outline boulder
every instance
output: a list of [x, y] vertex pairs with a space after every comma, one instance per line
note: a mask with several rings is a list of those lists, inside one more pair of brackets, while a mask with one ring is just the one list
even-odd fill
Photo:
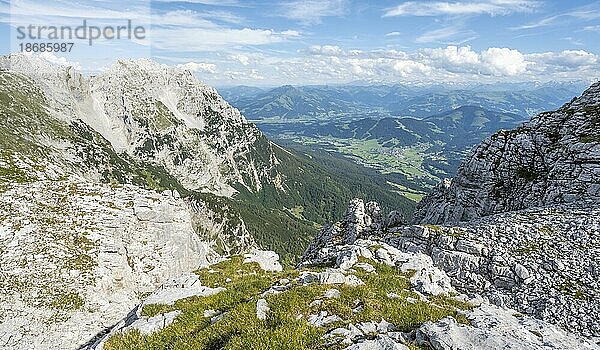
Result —
[[261, 268], [266, 271], [274, 271], [279, 272], [283, 270], [283, 268], [279, 261], [279, 255], [273, 251], [253, 250], [253, 251], [244, 255], [244, 263], [251, 263], [253, 262], [258, 263]]
[[265, 320], [267, 316], [267, 314], [270, 309], [265, 299], [258, 299], [256, 305], [256, 315], [259, 320]]

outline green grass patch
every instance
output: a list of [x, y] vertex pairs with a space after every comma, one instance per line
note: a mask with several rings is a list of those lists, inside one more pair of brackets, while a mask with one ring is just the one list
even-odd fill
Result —
[[465, 231], [459, 228], [454, 228], [451, 230], [446, 231], [448, 232], [444, 232], [445, 235], [457, 238], [464, 236], [466, 233]]
[[[146, 305], [142, 312], [146, 317], [175, 310], [182, 311], [173, 324], [156, 333], [146, 336], [134, 331], [112, 337], [105, 345], [106, 350], [139, 349], [290, 349], [324, 349], [322, 337], [328, 330], [351, 323], [386, 320], [396, 325], [401, 331], [409, 331], [418, 327], [427, 321], [436, 321], [447, 316], [453, 316], [461, 322], [468, 322], [456, 310], [472, 308], [468, 304], [455, 300], [448, 296], [434, 296], [427, 302], [418, 300], [418, 295], [411, 290], [410, 280], [412, 273], [403, 273], [393, 267], [368, 261], [376, 267], [377, 273], [356, 272], [357, 277], [364, 281], [366, 285], [355, 287], [344, 285], [298, 285], [293, 279], [299, 272], [292, 270], [276, 273], [262, 271], [257, 264], [244, 264], [242, 257], [233, 257], [209, 268], [197, 271], [203, 284], [212, 287], [226, 287], [225, 291], [206, 297], [193, 297], [180, 300], [171, 305]], [[282, 293], [266, 297], [270, 310], [265, 321], [257, 319], [255, 306], [260, 293], [284, 277], [292, 280], [290, 289]], [[314, 327], [307, 322], [307, 316], [321, 311], [340, 316], [345, 321], [333, 323], [326, 328]], [[204, 310], [218, 310], [226, 313], [219, 321], [211, 323], [210, 317], [204, 317]], [[339, 298], [324, 300], [323, 295], [329, 288], [337, 288], [341, 293]], [[362, 305], [363, 311], [355, 314], [352, 310], [358, 305]], [[323, 300], [321, 305], [309, 305], [318, 298]], [[387, 293], [396, 293], [400, 298], [389, 298]]]
[[46, 296], [44, 304], [49, 307], [56, 310], [65, 311], [72, 311], [80, 309], [84, 304], [84, 300], [78, 293], [70, 291], [56, 290], [50, 290]]
[[547, 226], [543, 226], [538, 229], [540, 233], [547, 234], [547, 235], [551, 235], [555, 233], [554, 229], [552, 227], [545, 225]]
[[522, 255], [528, 255], [533, 253], [538, 252], [541, 250], [541, 246], [539, 242], [524, 242], [520, 247], [515, 249], [515, 253]]
[[428, 224], [423, 225], [423, 226], [431, 230], [431, 231], [438, 232], [442, 231], [442, 227], [438, 225]]
[[376, 245], [369, 246], [368, 250], [369, 249], [372, 253], [374, 253], [378, 250], [382, 248], [383, 248], [383, 246], [379, 244], [374, 244]]
[[576, 281], [565, 281], [561, 285], [560, 284], [558, 289], [564, 294], [572, 296], [574, 298], [582, 300], [588, 300], [589, 296], [588, 295], [583, 289], [580, 283]]
[[325, 271], [326, 269], [335, 267], [336, 263], [336, 259], [330, 259], [332, 260], [325, 261], [315, 264], [310, 265], [305, 267], [305, 270], [320, 272]]
[[579, 142], [584, 143], [600, 143], [600, 135], [585, 135], [579, 137]]

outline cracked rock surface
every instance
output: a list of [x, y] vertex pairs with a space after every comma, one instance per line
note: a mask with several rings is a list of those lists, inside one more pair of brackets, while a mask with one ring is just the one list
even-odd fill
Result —
[[[489, 303], [516, 310], [592, 339], [600, 337], [600, 310], [598, 276], [600, 261], [600, 208], [581, 209], [568, 206], [534, 209], [499, 214], [451, 227], [433, 225], [387, 226], [377, 210], [366, 211], [367, 207], [378, 208], [376, 203], [364, 204], [363, 200], [355, 199], [350, 204], [343, 220], [321, 231], [304, 254], [304, 265], [334, 260], [339, 268], [347, 269], [358, 261], [358, 256], [371, 257], [406, 270], [417, 271], [411, 280], [416, 290], [428, 294], [457, 291], [472, 297], [483, 298]], [[371, 245], [382, 246], [373, 252], [366, 248]], [[373, 217], [366, 218], [370, 213], [378, 213]]]
[[169, 193], [159, 193], [128, 185], [110, 186], [75, 179], [60, 181], [47, 180], [24, 184], [14, 184], [0, 195], [0, 322], [0, 348], [13, 349], [25, 349], [70, 348], [81, 345], [98, 333], [111, 326], [138, 303], [142, 294], [151, 292], [172, 277], [207, 264], [216, 257], [206, 242], [201, 241], [193, 229], [191, 217], [185, 202]]

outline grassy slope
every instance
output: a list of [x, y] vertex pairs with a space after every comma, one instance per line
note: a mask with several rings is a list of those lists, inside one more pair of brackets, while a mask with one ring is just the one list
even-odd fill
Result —
[[[456, 310], [469, 309], [469, 305], [444, 296], [431, 297], [428, 302], [421, 301], [411, 302], [409, 298], [418, 300], [419, 296], [412, 290], [409, 280], [410, 274], [402, 273], [392, 267], [365, 260], [376, 267], [377, 273], [368, 273], [361, 270], [354, 275], [364, 281], [365, 285], [354, 287], [343, 285], [335, 286], [340, 292], [340, 298], [324, 299], [323, 295], [331, 286], [317, 284], [301, 285], [293, 281], [300, 271], [290, 270], [279, 273], [264, 272], [255, 264], [243, 264], [241, 258], [237, 256], [211, 267], [214, 272], [206, 269], [197, 271], [203, 285], [227, 288], [223, 292], [207, 297], [192, 297], [180, 300], [171, 305], [146, 305], [141, 313], [148, 317], [175, 310], [182, 311], [173, 324], [154, 334], [145, 336], [136, 331], [114, 336], [105, 345], [106, 350], [154, 349], [255, 349], [259, 347], [265, 349], [325, 349], [321, 337], [327, 330], [367, 321], [379, 322], [382, 318], [394, 324], [402, 331], [411, 331], [427, 321], [435, 321], [448, 316], [456, 317], [460, 322], [468, 322]], [[270, 309], [265, 320], [259, 320], [256, 316], [256, 303], [261, 293], [282, 278], [292, 279], [290, 288], [282, 293], [265, 297]], [[325, 328], [317, 328], [307, 323], [307, 316], [321, 311], [340, 316], [343, 320], [329, 325]], [[204, 310], [218, 310], [227, 313], [219, 322], [211, 323], [210, 317], [204, 317]], [[351, 311], [358, 304], [363, 305], [363, 311], [358, 313]], [[310, 305], [315, 299], [323, 299], [321, 305]], [[395, 293], [399, 298], [389, 298], [387, 293]], [[319, 267], [306, 270], [318, 271]]]

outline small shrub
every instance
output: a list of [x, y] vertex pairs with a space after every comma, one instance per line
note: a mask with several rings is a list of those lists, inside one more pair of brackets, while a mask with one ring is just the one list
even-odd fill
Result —
[[517, 177], [524, 179], [528, 181], [532, 181], [536, 179], [537, 178], [537, 174], [531, 169], [527, 168], [519, 168], [516, 173]]

